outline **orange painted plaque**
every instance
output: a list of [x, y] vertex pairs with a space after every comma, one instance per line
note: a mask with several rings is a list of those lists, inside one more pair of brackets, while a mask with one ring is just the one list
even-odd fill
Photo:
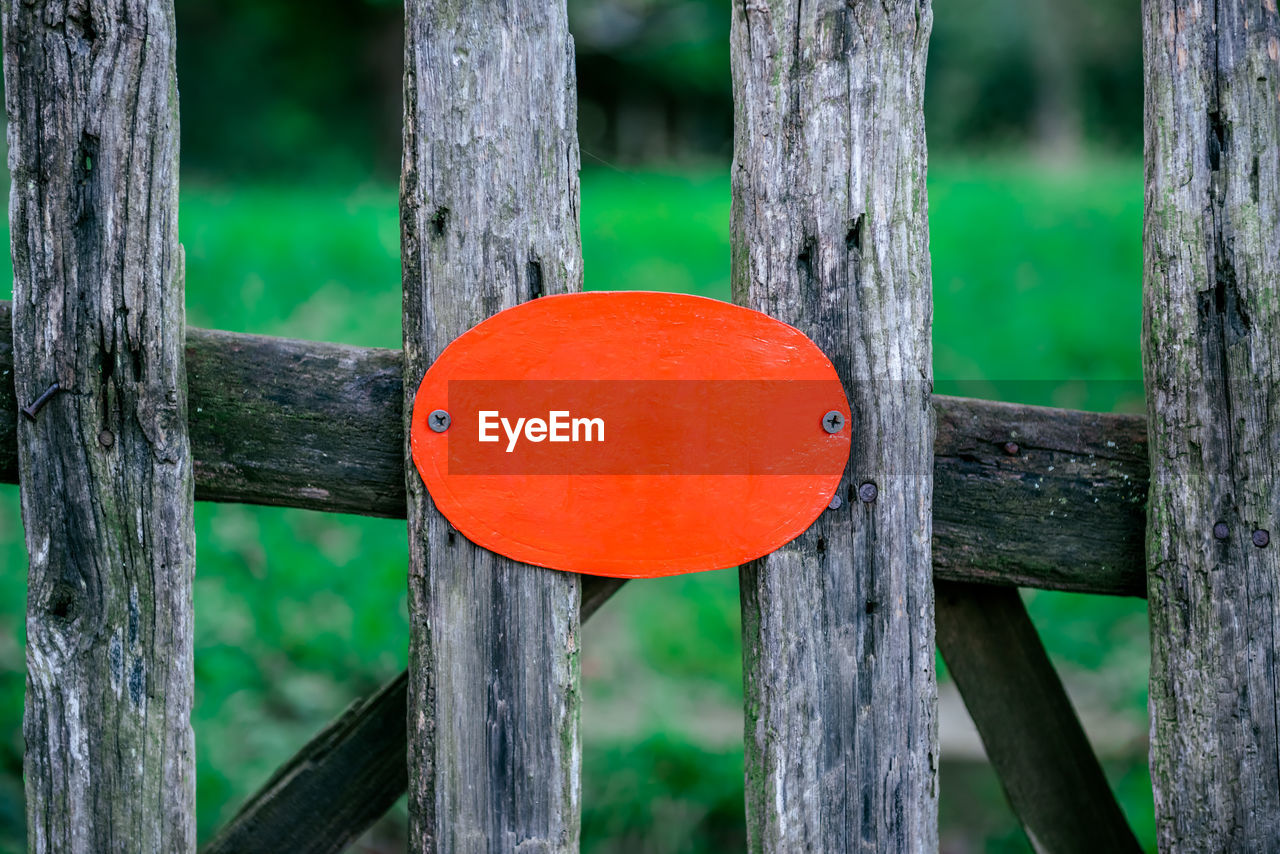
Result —
[[770, 552], [802, 533], [833, 500], [850, 451], [849, 406], [836, 372], [822, 352], [802, 332], [758, 312], [701, 297], [647, 292], [612, 292], [545, 297], [498, 313], [453, 341], [428, 370], [415, 396], [411, 427], [412, 457], [437, 507], [458, 531], [480, 546], [529, 564], [596, 575], [650, 577], [733, 566]]

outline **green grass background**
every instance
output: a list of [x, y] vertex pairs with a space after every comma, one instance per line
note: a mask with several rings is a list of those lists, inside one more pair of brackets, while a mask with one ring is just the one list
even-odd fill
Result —
[[[1022, 161], [941, 161], [931, 164], [929, 186], [933, 273], [935, 372], [939, 391], [1083, 408], [1141, 410], [1140, 368], [1142, 171], [1139, 161], [1093, 159], [1066, 169]], [[276, 509], [198, 504], [196, 594], [196, 709], [199, 829], [204, 840], [271, 771], [352, 700], [371, 691], [405, 666], [407, 637], [404, 523]], [[584, 852], [723, 852], [742, 847], [741, 662], [736, 572], [724, 571], [629, 584], [586, 628], [583, 652]], [[187, 187], [182, 190], [180, 232], [186, 249], [188, 321], [190, 325], [390, 347], [400, 346], [397, 200], [394, 186]], [[582, 174], [582, 222], [587, 288], [683, 291], [727, 299], [729, 270], [728, 171], [631, 173], [595, 167]], [[1027, 603], [1075, 699], [1145, 733], [1147, 645], [1143, 602], [1028, 591]], [[16, 486], [0, 487], [0, 849], [20, 847], [25, 560]], [[1029, 851], [988, 769], [944, 757], [941, 784], [942, 838], [947, 850]], [[1155, 844], [1144, 744], [1137, 738], [1107, 762], [1130, 821], [1148, 849]], [[399, 832], [395, 816], [366, 842], [376, 851]], [[12, 295], [7, 261], [0, 297]]]

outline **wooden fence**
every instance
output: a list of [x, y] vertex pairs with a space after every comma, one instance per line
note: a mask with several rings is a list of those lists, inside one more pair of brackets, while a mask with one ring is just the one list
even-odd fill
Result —
[[[922, 99], [931, 11], [927, 0], [745, 0], [733, 3], [732, 66], [736, 112], [733, 200], [733, 297], [803, 329], [832, 357], [853, 402], [855, 443], [839, 503], [798, 540], [741, 570], [746, 695], [747, 807], [751, 851], [933, 850], [938, 846], [935, 634], [1021, 823], [1041, 851], [1114, 851], [1137, 847], [1014, 587], [1151, 596], [1151, 765], [1161, 850], [1273, 850], [1280, 841], [1277, 663], [1280, 569], [1269, 535], [1280, 506], [1280, 49], [1276, 3], [1143, 0], [1146, 108], [1145, 351], [1148, 419], [931, 396], [930, 299]], [[15, 301], [0, 308], [0, 474], [20, 484], [29, 564], [25, 780], [32, 851], [195, 850], [192, 708], [193, 501], [234, 501], [408, 518], [411, 667], [376, 695], [351, 707], [292, 758], [209, 844], [207, 851], [340, 851], [408, 790], [413, 851], [575, 851], [579, 838], [578, 629], [622, 583], [514, 565], [451, 534], [406, 458], [407, 402], [426, 368], [451, 338], [502, 307], [582, 286], [573, 52], [563, 3], [407, 2], [402, 223], [404, 353], [184, 329], [182, 249], [177, 241], [178, 110], [172, 9], [167, 0], [23, 1], [3, 5]]]

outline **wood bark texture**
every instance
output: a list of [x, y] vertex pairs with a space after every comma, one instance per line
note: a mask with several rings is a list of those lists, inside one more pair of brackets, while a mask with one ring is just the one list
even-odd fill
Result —
[[936, 584], [937, 641], [1008, 799], [1035, 850], [1057, 854], [1096, 854], [1100, 852], [1137, 852], [1142, 851], [1111, 790], [1100, 765], [1016, 588], [941, 581]]
[[1280, 636], [1280, 543], [1270, 541], [1280, 532], [1280, 113], [1280, 20], [1274, 0], [1255, 3], [1144, 0], [1146, 184], [1144, 357], [1149, 415], [1151, 475], [1147, 545], [1152, 648], [1151, 681], [1151, 767], [1161, 850], [1271, 851], [1280, 843], [1280, 762], [1277, 640]]
[[[413, 395], [427, 367], [453, 339], [495, 312], [531, 298], [581, 289], [575, 62], [563, 0], [507, 4], [412, 0], [406, 4], [405, 117], [401, 198], [404, 305], [405, 439]], [[580, 800], [578, 717], [579, 576], [518, 564], [468, 543], [437, 511], [412, 464], [406, 466], [410, 556], [409, 802], [411, 850], [422, 852], [569, 852], [578, 848]]]
[[192, 329], [186, 347], [190, 405], [190, 422], [198, 499], [280, 505], [336, 512], [405, 518], [405, 493], [402, 355], [399, 351]]
[[1147, 484], [1145, 419], [1133, 416], [1073, 411], [990, 401], [933, 396], [938, 428], [935, 441], [932, 556], [935, 577], [1094, 593], [1145, 596], [1143, 537]]
[[[936, 578], [1114, 595], [1146, 596], [1144, 545], [1147, 489], [1146, 418], [1141, 416], [1104, 414], [934, 395], [936, 415], [932, 561]], [[400, 351], [192, 329], [186, 345], [191, 438], [198, 500], [261, 504], [395, 518], [405, 518], [402, 363]], [[9, 302], [0, 301], [0, 483], [17, 483], [17, 403], [13, 395]]]
[[194, 849], [194, 749], [190, 718], [192, 691], [193, 472], [187, 432], [182, 255], [177, 237], [178, 120], [172, 4], [163, 0], [112, 0], [92, 3], [4, 2], [4, 67], [12, 184], [10, 207], [14, 288], [15, 387], [18, 400], [30, 403], [56, 381], [62, 388], [32, 420], [18, 420], [18, 463], [29, 566], [24, 772], [31, 851], [189, 851]]
[[[937, 748], [930, 526], [934, 427], [931, 405], [931, 306], [922, 103], [931, 9], [928, 2], [847, 3], [842, 0], [743, 0], [732, 5], [732, 67], [736, 122], [733, 173], [733, 284], [735, 301], [799, 327], [831, 358], [850, 395], [853, 449], [840, 505], [828, 511], [800, 538], [742, 569], [748, 836], [752, 852], [877, 850], [911, 852], [936, 850]], [[861, 485], [875, 484], [876, 498], [860, 500]]]

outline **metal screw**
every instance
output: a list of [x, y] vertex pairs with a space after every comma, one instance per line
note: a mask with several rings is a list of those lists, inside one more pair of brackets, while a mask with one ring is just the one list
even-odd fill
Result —
[[1003, 444], [1003, 449], [1006, 454], [1012, 456], [1018, 455], [1020, 451], [1019, 445], [1015, 442], [1010, 441]]
[[451, 419], [449, 414], [446, 410], [436, 409], [429, 416], [428, 421], [430, 429], [437, 433], [441, 433], [447, 430], [450, 425]]
[[878, 488], [873, 482], [865, 482], [858, 488], [858, 494], [861, 501], [868, 504], [874, 502], [878, 495]]
[[829, 505], [829, 509], [835, 510], [840, 508], [842, 505], [842, 498], [837, 494], [832, 497]]
[[832, 410], [825, 414], [822, 421], [824, 430], [830, 434], [835, 434], [840, 432], [844, 425], [845, 419], [841, 412]]
[[1269, 532], [1264, 529], [1258, 529], [1253, 531], [1252, 536], [1252, 541], [1255, 546], [1259, 548], [1264, 548], [1268, 546], [1269, 542]]
[[1229, 526], [1224, 521], [1218, 521], [1213, 527], [1213, 536], [1219, 540], [1226, 540], [1229, 535]]
[[22, 413], [30, 420], [34, 422], [39, 411], [46, 404], [50, 398], [60, 390], [60, 384], [56, 381], [32, 403], [21, 409]]

